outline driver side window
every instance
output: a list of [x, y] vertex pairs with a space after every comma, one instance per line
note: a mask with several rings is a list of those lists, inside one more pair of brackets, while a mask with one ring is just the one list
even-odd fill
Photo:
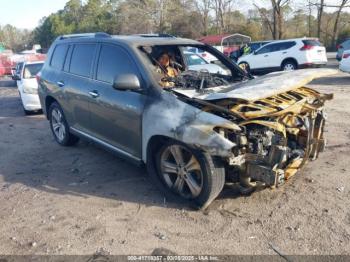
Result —
[[102, 44], [100, 54], [98, 61], [96, 78], [97, 80], [112, 84], [114, 79], [117, 75], [126, 74], [132, 74], [139, 75], [138, 70], [135, 65], [129, 54], [122, 48], [116, 45]]

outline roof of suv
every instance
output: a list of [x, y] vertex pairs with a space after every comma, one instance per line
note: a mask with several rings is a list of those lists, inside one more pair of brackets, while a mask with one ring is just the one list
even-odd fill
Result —
[[82, 40], [90, 39], [88, 40], [96, 39], [100, 40], [102, 39], [112, 41], [114, 40], [129, 45], [134, 45], [138, 46], [142, 45], [146, 46], [155, 45], [204, 45], [204, 44], [194, 40], [174, 37], [169, 35], [155, 34], [130, 35], [111, 35], [104, 33], [90, 33], [88, 34], [76, 34], [59, 36], [56, 40], [57, 41], [71, 42], [69, 41], [79, 42], [80, 38]]

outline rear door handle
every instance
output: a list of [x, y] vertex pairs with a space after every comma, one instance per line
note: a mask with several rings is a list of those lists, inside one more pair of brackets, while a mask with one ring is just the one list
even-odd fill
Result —
[[264, 55], [264, 57], [268, 57], [268, 55]]
[[288, 52], [284, 52], [281, 54], [286, 54]]
[[59, 87], [62, 87], [66, 84], [62, 81], [58, 81], [57, 84]]
[[95, 90], [91, 91], [90, 90], [89, 95], [94, 98], [95, 98], [99, 97], [99, 93]]

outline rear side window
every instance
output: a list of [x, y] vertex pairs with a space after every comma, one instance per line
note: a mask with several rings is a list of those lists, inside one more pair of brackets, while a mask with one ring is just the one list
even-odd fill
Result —
[[97, 69], [97, 80], [104, 81], [104, 82], [113, 83], [114, 79], [117, 75], [124, 74], [138, 74], [138, 71], [133, 61], [126, 51], [120, 47], [111, 45], [102, 45]]
[[275, 51], [279, 51], [286, 50], [296, 45], [296, 42], [292, 41], [290, 42], [284, 42], [277, 45], [279, 46], [277, 46]]
[[258, 53], [258, 54], [262, 54], [272, 52], [274, 52], [286, 50], [296, 45], [296, 42], [292, 41], [288, 42], [277, 43], [266, 45], [259, 50]]
[[89, 77], [90, 75], [92, 65], [93, 61], [96, 44], [76, 44], [74, 47], [73, 52], [71, 57], [70, 68], [70, 73], [72, 73], [80, 76]]
[[50, 65], [54, 68], [60, 70], [62, 69], [66, 54], [68, 47], [68, 45], [57, 45], [55, 48], [55, 49], [52, 56]]
[[317, 40], [312, 40], [308, 39], [310, 40], [302, 40], [302, 41], [304, 45], [313, 46], [322, 46], [322, 44]]

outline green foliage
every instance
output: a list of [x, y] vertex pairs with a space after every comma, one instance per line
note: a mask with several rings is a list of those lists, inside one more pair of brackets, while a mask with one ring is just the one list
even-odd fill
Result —
[[[112, 34], [161, 33], [167, 33], [183, 37], [195, 39], [207, 34], [230, 33], [239, 33], [251, 36], [252, 40], [263, 40], [272, 39], [271, 27], [272, 20], [272, 9], [264, 8], [259, 9], [255, 8], [243, 13], [239, 8], [239, 3], [235, 7], [230, 0], [98, 0], [69, 0], [63, 9], [59, 11], [41, 19], [38, 27], [31, 32], [20, 30], [7, 25], [0, 29], [0, 42], [4, 42], [6, 46], [15, 50], [22, 49], [35, 43], [41, 44], [43, 48], [49, 47], [56, 37], [63, 34], [103, 31]], [[317, 22], [315, 17], [309, 14], [308, 8], [293, 10], [289, 4], [282, 7], [283, 15], [283, 38], [290, 38], [308, 36], [315, 36], [317, 29]], [[332, 32], [334, 23], [334, 13], [323, 13], [321, 40], [325, 45], [331, 45]], [[339, 23], [339, 41], [350, 36], [350, 14], [343, 12]], [[222, 3], [220, 11], [215, 3]]]

